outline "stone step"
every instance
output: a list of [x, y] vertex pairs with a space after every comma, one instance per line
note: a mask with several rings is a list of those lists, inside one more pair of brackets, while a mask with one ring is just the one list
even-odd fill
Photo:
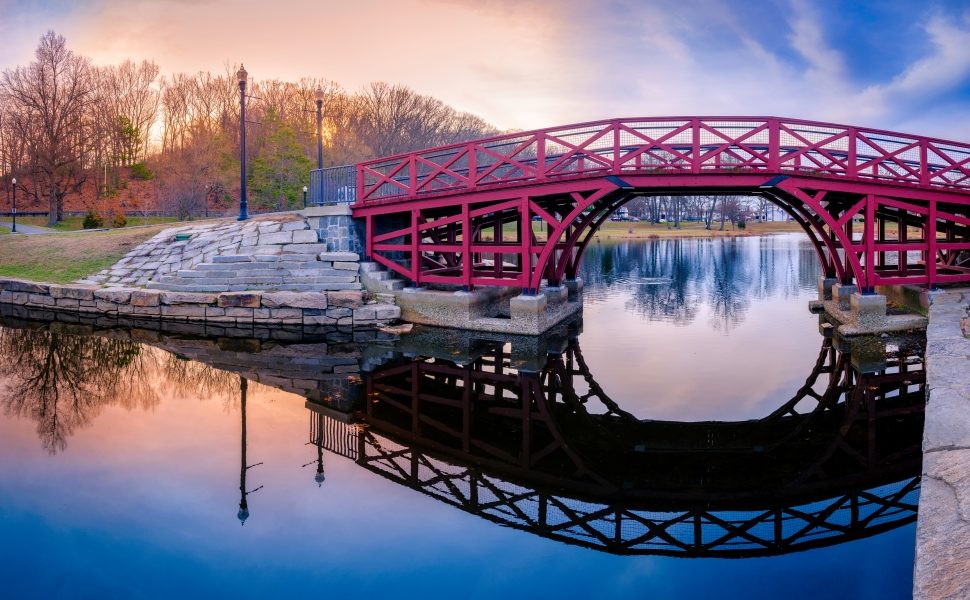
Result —
[[371, 261], [361, 261], [360, 264], [359, 270], [363, 273], [382, 272], [381, 267], [378, 263]]
[[400, 290], [406, 287], [406, 282], [402, 280], [398, 279], [392, 279], [385, 281], [381, 282], [383, 287], [389, 291], [393, 291]]
[[287, 253], [283, 254], [263, 254], [265, 255], [254, 254], [254, 262], [266, 262], [289, 261], [303, 262], [316, 261], [318, 256], [318, 253]]
[[182, 278], [229, 278], [235, 276], [236, 272], [235, 271], [225, 270], [225, 265], [220, 265], [223, 270], [180, 270], [176, 272], [176, 276]]
[[218, 255], [213, 257], [212, 262], [221, 265], [228, 263], [243, 263], [250, 262], [254, 259], [252, 255]]

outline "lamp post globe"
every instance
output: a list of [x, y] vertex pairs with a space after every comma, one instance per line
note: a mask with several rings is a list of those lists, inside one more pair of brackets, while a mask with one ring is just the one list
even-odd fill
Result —
[[16, 224], [17, 209], [16, 200], [16, 195], [17, 181], [15, 177], [12, 180], [13, 195], [12, 196], [12, 226], [11, 233], [17, 233]]
[[236, 74], [239, 86], [240, 94], [240, 202], [240, 212], [238, 220], [242, 221], [248, 219], [248, 208], [246, 180], [246, 89], [248, 74], [242, 63]]
[[307, 195], [308, 189], [306, 185], [304, 185], [303, 188], [303, 207], [307, 209]]
[[325, 96], [323, 89], [318, 87], [315, 94], [317, 129], [317, 169], [323, 169], [323, 151], [322, 128], [323, 105]]

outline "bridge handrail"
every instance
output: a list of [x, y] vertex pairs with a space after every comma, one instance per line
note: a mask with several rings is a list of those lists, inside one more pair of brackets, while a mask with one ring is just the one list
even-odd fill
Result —
[[713, 117], [656, 117], [601, 120], [507, 134], [384, 157], [356, 164], [357, 202], [364, 203], [467, 192], [502, 185], [535, 184], [577, 177], [610, 174], [695, 174], [721, 172], [797, 173], [803, 175], [874, 181], [970, 193], [970, 144], [876, 129], [781, 117], [721, 116]]

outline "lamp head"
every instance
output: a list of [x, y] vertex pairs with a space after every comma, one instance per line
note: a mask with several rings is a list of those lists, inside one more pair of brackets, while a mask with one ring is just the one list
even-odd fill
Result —
[[12, 183], [15, 187], [17, 184], [17, 180], [14, 176], [14, 178], [12, 178]]
[[322, 103], [323, 102], [325, 98], [325, 94], [323, 90], [323, 89], [318, 87], [314, 94], [315, 99], [318, 103]]
[[239, 69], [237, 72], [237, 79], [241, 85], [247, 83], [248, 74], [243, 65], [241, 64]]
[[305, 184], [303, 187], [303, 191], [305, 194], [308, 190], [308, 188]]

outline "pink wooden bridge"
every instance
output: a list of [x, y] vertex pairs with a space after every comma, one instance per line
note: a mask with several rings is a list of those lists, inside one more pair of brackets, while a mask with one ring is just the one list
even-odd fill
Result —
[[367, 256], [419, 285], [431, 283], [463, 286], [518, 286], [529, 292], [575, 277], [581, 257], [594, 232], [622, 205], [638, 195], [753, 194], [768, 198], [804, 227], [828, 276], [870, 291], [877, 285], [910, 283], [928, 286], [970, 281], [970, 144], [857, 127], [774, 117], [662, 117], [606, 120], [511, 134], [358, 163], [354, 215], [365, 219]]

